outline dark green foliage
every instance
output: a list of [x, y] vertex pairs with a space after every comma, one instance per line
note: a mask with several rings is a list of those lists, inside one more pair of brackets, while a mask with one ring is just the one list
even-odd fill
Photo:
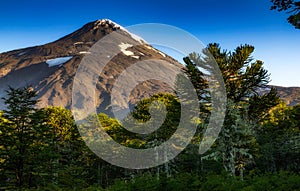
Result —
[[274, 4], [271, 6], [271, 10], [278, 10], [279, 12], [284, 11], [290, 14], [291, 14], [287, 19], [289, 23], [293, 25], [296, 29], [300, 29], [300, 1], [290, 0], [272, 0], [270, 1]]
[[[229, 191], [227, 190], [236, 191], [255, 191], [259, 190], [274, 191], [282, 191], [286, 190], [295, 191], [300, 190], [300, 176], [292, 174], [285, 172], [281, 172], [277, 174], [267, 174], [260, 176], [251, 177], [246, 177], [244, 181], [241, 181], [233, 177], [228, 176], [224, 174], [210, 174], [202, 178], [195, 174], [183, 173], [167, 179], [163, 180], [153, 176], [149, 175], [137, 177], [133, 180], [119, 180], [115, 182], [112, 186], [107, 189], [109, 191], [132, 191], [136, 190], [151, 191], [155, 190], [174, 191], [186, 191], [197, 190], [204, 191], [208, 190], [217, 191]], [[163, 189], [160, 187], [163, 183], [165, 185]]]
[[281, 102], [279, 97], [277, 93], [275, 88], [271, 88], [271, 90], [267, 93], [263, 95], [258, 95], [256, 94], [250, 98], [249, 103], [249, 114], [251, 119], [256, 119], [257, 121], [261, 121], [266, 114], [267, 116], [268, 111], [272, 108], [277, 105]]
[[[151, 103], [153, 103], [153, 101], [159, 101], [165, 105], [167, 113], [166, 118], [160, 128], [156, 131], [152, 133], [147, 135], [148, 136], [144, 139], [148, 142], [153, 142], [154, 140], [158, 141], [159, 145], [162, 142], [167, 140], [174, 133], [177, 128], [179, 124], [181, 112], [180, 107], [180, 103], [178, 99], [173, 95], [169, 94], [158, 94], [151, 97], [152, 98], [145, 99], [138, 103], [133, 112], [132, 113], [133, 117], [139, 121], [144, 122], [150, 120], [151, 116], [149, 112], [149, 108]], [[155, 109], [160, 109], [160, 108], [159, 104]]]
[[258, 165], [261, 170], [265, 171], [274, 172], [282, 170], [289, 170], [295, 172], [300, 172], [300, 162], [299, 158], [300, 150], [300, 125], [299, 121], [300, 113], [299, 106], [289, 107], [282, 103], [276, 107], [271, 110], [265, 118], [263, 123], [263, 127], [258, 132], [258, 139], [261, 149], [261, 154], [258, 160]]
[[255, 123], [249, 120], [247, 116], [247, 108], [242, 104], [237, 104], [229, 101], [227, 108], [227, 112], [225, 122], [218, 139], [216, 140], [215, 147], [211, 149], [211, 153], [201, 158], [204, 159], [212, 159], [221, 162], [226, 170], [231, 176], [238, 175], [243, 179], [244, 172], [246, 165], [250, 164], [254, 162], [254, 156], [258, 148], [257, 147], [255, 136]]
[[197, 67], [198, 66], [187, 57], [183, 58], [183, 59], [185, 63], [185, 72], [194, 86], [195, 90], [196, 89], [199, 100], [203, 101], [207, 99], [208, 98], [204, 96], [208, 91], [208, 83], [203, 77], [204, 73], [200, 71]]
[[35, 107], [37, 102], [36, 98], [36, 92], [32, 90], [32, 88], [28, 87], [16, 89], [10, 87], [7, 91], [8, 97], [4, 99], [8, 109], [4, 110], [4, 116], [6, 120], [0, 125], [1, 137], [1, 146], [2, 146], [0, 158], [5, 161], [1, 164], [2, 173], [4, 174], [6, 185], [16, 185], [17, 187], [26, 186], [30, 187], [34, 185], [35, 181], [40, 178], [40, 173], [43, 173], [43, 169], [35, 168], [37, 164], [48, 161], [47, 156], [47, 143], [42, 139], [47, 135], [47, 130], [41, 126], [43, 116], [41, 114]]

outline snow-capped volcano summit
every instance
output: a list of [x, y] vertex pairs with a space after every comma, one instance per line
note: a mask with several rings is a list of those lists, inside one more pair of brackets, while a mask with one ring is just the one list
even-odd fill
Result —
[[[73, 79], [80, 64], [83, 58], [91, 53], [91, 48], [100, 40], [107, 35], [117, 31], [118, 34], [117, 39], [111, 39], [119, 43], [115, 46], [120, 52], [110, 59], [103, 71], [99, 75], [99, 80], [97, 83], [95, 94], [96, 105], [98, 109], [104, 110], [109, 112], [110, 108], [110, 94], [115, 81], [122, 72], [128, 67], [139, 61], [152, 59], [165, 61], [177, 67], [182, 68], [183, 66], [175, 60], [147, 44], [145, 40], [129, 32], [123, 27], [108, 19], [103, 19], [85, 24], [84, 26], [70, 34], [63, 37], [55, 41], [44, 45], [15, 50], [0, 54], [0, 97], [5, 96], [5, 91], [8, 86], [19, 87], [30, 85], [38, 92], [40, 107], [51, 105], [70, 108], [71, 104]], [[133, 104], [142, 98], [147, 97], [159, 92], [172, 92], [173, 90], [166, 84], [161, 82], [149, 80], [140, 84], [131, 92], [130, 103]], [[4, 108], [3, 99], [0, 102], [0, 109]], [[111, 47], [103, 47], [108, 53]], [[160, 71], [164, 74], [164, 66]]]
[[102, 20], [98, 20], [94, 22], [95, 28], [94, 26], [94, 30], [98, 28], [100, 28], [104, 26], [109, 26], [114, 30], [118, 30], [118, 29], [122, 30], [127, 33], [134, 39], [142, 44], [144, 44], [147, 42], [144, 39], [130, 32], [125, 28], [109, 19], [100, 19]]

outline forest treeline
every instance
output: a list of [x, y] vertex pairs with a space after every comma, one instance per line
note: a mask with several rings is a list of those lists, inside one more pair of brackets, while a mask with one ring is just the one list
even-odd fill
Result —
[[[260, 95], [259, 88], [265, 88], [269, 81], [269, 74], [263, 67], [263, 62], [252, 58], [254, 47], [249, 45], [241, 45], [231, 52], [224, 50], [217, 44], [209, 44], [203, 55], [193, 53], [184, 59], [186, 65], [185, 72], [194, 86], [198, 96], [200, 109], [199, 120], [193, 120], [197, 125], [196, 134], [186, 149], [175, 158], [160, 166], [142, 170], [125, 169], [107, 163], [92, 152], [86, 145], [79, 133], [71, 111], [60, 107], [49, 107], [37, 109], [36, 105], [38, 101], [36, 92], [31, 87], [15, 88], [9, 87], [5, 99], [6, 109], [0, 112], [0, 190], [121, 190], [295, 190], [300, 190], [300, 163], [299, 159], [300, 147], [300, 105], [294, 106], [288, 106], [279, 99], [275, 89], [271, 89], [268, 94]], [[151, 118], [149, 107], [153, 101], [163, 102], [167, 111], [166, 118], [160, 128], [147, 136], [133, 133], [123, 128], [118, 120], [101, 113], [90, 116], [88, 120], [99, 120], [107, 133], [116, 141], [124, 146], [139, 149], [154, 147], [169, 139], [176, 130], [180, 120], [181, 112], [180, 100], [174, 94], [157, 94], [138, 103], [131, 114], [138, 122], [146, 122]], [[215, 74], [215, 68], [211, 67], [209, 57], [204, 54], [211, 54], [217, 63], [223, 78], [227, 97], [224, 123], [217, 139], [211, 148], [205, 154], [199, 155], [199, 144], [203, 138], [203, 133], [207, 128], [212, 109], [208, 74]], [[204, 74], [201, 69], [206, 69]]]

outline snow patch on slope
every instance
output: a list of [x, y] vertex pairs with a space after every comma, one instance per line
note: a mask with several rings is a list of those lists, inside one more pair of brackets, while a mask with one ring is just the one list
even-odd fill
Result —
[[79, 54], [91, 54], [91, 52], [87, 51], [80, 51]]
[[49, 67], [58, 66], [56, 65], [61, 65], [67, 62], [71, 59], [72, 59], [72, 56], [68, 56], [66, 57], [61, 57], [47, 60], [46, 63], [47, 63]]
[[21, 56], [25, 54], [27, 52], [21, 52], [17, 54], [19, 55], [17, 56]]
[[119, 45], [121, 52], [127, 56], [129, 56], [133, 58], [138, 59], [141, 57], [136, 55], [133, 53], [135, 52], [129, 51], [126, 49], [134, 46], [131, 44], [123, 43], [123, 42], [120, 44]]
[[141, 57], [134, 55], [132, 56], [130, 56], [136, 59], [139, 59]]
[[121, 51], [123, 51], [121, 52], [128, 56], [132, 56], [135, 54], [131, 51], [125, 50], [128, 48], [132, 47], [133, 45], [125, 43], [121, 43], [119, 46]]
[[163, 53], [159, 51], [157, 52], [162, 55], [164, 57], [165, 57], [167, 56]]

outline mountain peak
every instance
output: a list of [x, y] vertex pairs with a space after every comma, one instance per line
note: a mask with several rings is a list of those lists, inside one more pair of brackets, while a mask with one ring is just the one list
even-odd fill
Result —
[[111, 28], [113, 31], [120, 30], [121, 30], [127, 33], [134, 39], [140, 43], [143, 44], [147, 43], [144, 39], [139, 36], [134, 34], [130, 32], [125, 28], [113, 21], [109, 19], [105, 18], [106, 19], [101, 19], [94, 22], [94, 26], [93, 30], [95, 30], [103, 27], [107, 28]]
[[66, 44], [66, 42], [70, 41], [74, 43], [75, 42], [83, 42], [91, 44], [93, 44], [99, 40], [104, 36], [112, 32], [117, 31], [121, 31], [128, 34], [132, 38], [137, 41], [141, 44], [145, 44], [146, 42], [145, 40], [138, 36], [134, 34], [133, 34], [120, 25], [113, 21], [109, 19], [105, 18], [106, 19], [102, 19], [91, 22], [86, 24], [82, 27], [74, 32], [56, 41], [60, 41]]
[[94, 30], [101, 27], [109, 27], [113, 29], [113, 30], [122, 29], [124, 30], [125, 29], [118, 24], [109, 19], [105, 19], [107, 18], [103, 19], [97, 20], [94, 22], [94, 28], [93, 28]]

